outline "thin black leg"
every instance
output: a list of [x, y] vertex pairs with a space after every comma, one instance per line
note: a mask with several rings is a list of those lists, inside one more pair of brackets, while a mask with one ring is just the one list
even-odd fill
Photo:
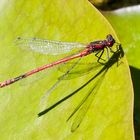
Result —
[[[99, 62], [100, 58], [101, 60], [106, 61], [100, 57], [103, 55], [104, 50], [98, 51], [95, 55], [98, 58], [97, 62]], [[97, 56], [101, 52], [100, 56]], [[102, 51], [102, 52], [101, 51]]]
[[94, 55], [97, 57], [99, 57], [97, 55], [101, 52], [99, 51]]
[[103, 49], [99, 57], [98, 58], [97, 62], [101, 63], [99, 61], [100, 59], [106, 61], [100, 57], [103, 55], [104, 51], [104, 49]]

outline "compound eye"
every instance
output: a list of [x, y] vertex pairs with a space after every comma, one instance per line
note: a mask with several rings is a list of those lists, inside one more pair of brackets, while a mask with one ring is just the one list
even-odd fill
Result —
[[112, 35], [108, 34], [110, 35], [107, 35], [107, 39], [109, 42], [113, 40], [113, 39]]
[[111, 34], [110, 34], [108, 35], [107, 36], [107, 41], [113, 43], [115, 43], [115, 41]]

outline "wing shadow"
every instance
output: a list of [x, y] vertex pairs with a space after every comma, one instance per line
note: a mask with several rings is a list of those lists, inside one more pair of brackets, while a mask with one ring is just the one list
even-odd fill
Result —
[[124, 55], [123, 48], [122, 50], [121, 44], [115, 53], [114, 51], [114, 53], [110, 59], [105, 63], [103, 68], [96, 74], [90, 79], [87, 81], [81, 86], [71, 93], [60, 100], [44, 110], [39, 113], [38, 112], [38, 117], [42, 117], [40, 116], [44, 115], [56, 107], [60, 104], [74, 95], [89, 84], [91, 82], [101, 74], [106, 71], [112, 66], [113, 66], [116, 62], [118, 67], [119, 63], [119, 59], [123, 57]]

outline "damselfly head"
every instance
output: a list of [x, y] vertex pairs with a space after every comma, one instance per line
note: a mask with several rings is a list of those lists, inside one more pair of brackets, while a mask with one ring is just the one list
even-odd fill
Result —
[[112, 47], [115, 42], [115, 41], [111, 34], [109, 34], [106, 36], [107, 44], [109, 47]]

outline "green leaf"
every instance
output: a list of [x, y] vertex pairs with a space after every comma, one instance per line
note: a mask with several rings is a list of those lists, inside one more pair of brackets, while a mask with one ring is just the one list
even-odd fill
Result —
[[[127, 62], [125, 56], [119, 59], [121, 50], [112, 55], [110, 60], [104, 65], [96, 69], [93, 65], [97, 58], [93, 55], [82, 58], [67, 77], [63, 80], [54, 88], [53, 92], [42, 101], [42, 97], [51, 87], [57, 80], [62, 78], [64, 73], [55, 69], [46, 70], [28, 78], [20, 81], [14, 84], [1, 89], [0, 100], [1, 100], [0, 109], [0, 123], [1, 139], [22, 139], [26, 140], [33, 139], [43, 139], [69, 139], [76, 140], [80, 139], [91, 140], [96, 139], [103, 140], [107, 139], [116, 140], [124, 140], [133, 139], [132, 117], [133, 111], [129, 109], [133, 107], [133, 95], [131, 81]], [[73, 0], [69, 1], [60, 0], [44, 1], [34, 0], [36, 1], [5, 1], [2, 3], [0, 21], [1, 32], [0, 34], [1, 40], [0, 44], [1, 48], [0, 54], [1, 58], [0, 65], [0, 77], [1, 81], [18, 75], [42, 65], [49, 63], [49, 60], [54, 61], [65, 56], [51, 57], [37, 53], [24, 50], [14, 45], [14, 40], [19, 36], [45, 38], [51, 40], [55, 40], [86, 43], [100, 39], [105, 39], [107, 34], [112, 34], [115, 39], [119, 42], [111, 26], [107, 21], [89, 2], [84, 0], [78, 1]], [[85, 71], [88, 64], [91, 66], [86, 69], [90, 71], [73, 77], [74, 73], [82, 69]], [[40, 113], [40, 118], [36, 115]]]

